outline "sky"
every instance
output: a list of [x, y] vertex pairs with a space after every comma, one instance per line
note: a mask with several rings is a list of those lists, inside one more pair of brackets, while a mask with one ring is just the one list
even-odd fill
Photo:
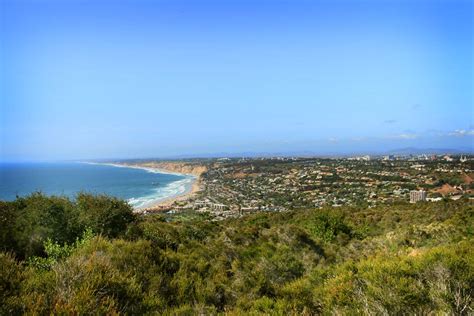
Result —
[[67, 0], [1, 0], [0, 6], [0, 161], [120, 158], [136, 158], [215, 155], [242, 153], [299, 153], [330, 154], [375, 153], [401, 148], [441, 148], [474, 151], [473, 44], [473, 1], [447, 0], [282, 1], [278, 0], [227, 1], [173, 0]]

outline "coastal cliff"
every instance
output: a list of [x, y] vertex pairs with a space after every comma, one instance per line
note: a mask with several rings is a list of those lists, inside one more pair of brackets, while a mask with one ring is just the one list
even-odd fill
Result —
[[128, 164], [126, 165], [141, 167], [149, 168], [153, 168], [165, 171], [178, 173], [191, 175], [195, 176], [199, 178], [201, 174], [207, 171], [207, 167], [199, 164], [183, 162], [176, 162], [146, 162], [140, 163]]

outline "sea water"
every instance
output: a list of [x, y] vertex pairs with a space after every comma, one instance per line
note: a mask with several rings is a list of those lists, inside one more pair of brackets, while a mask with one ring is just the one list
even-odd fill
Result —
[[137, 208], [146, 207], [165, 199], [183, 194], [190, 190], [194, 180], [192, 176], [159, 172], [155, 169], [126, 167], [107, 164], [73, 163], [1, 163], [0, 168], [0, 200], [13, 200], [18, 196], [24, 196], [38, 191], [48, 195], [63, 195], [73, 198], [78, 192], [85, 192], [95, 194], [106, 194], [127, 200], [132, 207]]

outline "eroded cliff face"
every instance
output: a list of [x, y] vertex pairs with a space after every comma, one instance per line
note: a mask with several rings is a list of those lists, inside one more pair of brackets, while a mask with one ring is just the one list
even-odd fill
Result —
[[199, 177], [203, 173], [207, 171], [207, 169], [205, 166], [192, 163], [182, 162], [148, 162], [144, 163], [136, 164], [138, 166], [153, 168], [155, 168], [171, 172], [181, 173], [186, 174], [190, 174]]

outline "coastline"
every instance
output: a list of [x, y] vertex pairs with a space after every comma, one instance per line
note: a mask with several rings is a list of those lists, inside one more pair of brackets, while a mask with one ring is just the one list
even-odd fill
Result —
[[165, 211], [172, 207], [176, 202], [180, 202], [185, 201], [193, 197], [197, 192], [201, 191], [200, 179], [194, 177], [194, 180], [190, 188], [184, 192], [180, 194], [163, 199], [150, 204], [150, 205], [136, 209], [136, 211], [141, 212], [154, 212]]
[[192, 179], [192, 184], [186, 188], [184, 192], [171, 196], [162, 198], [140, 207], [133, 207], [135, 212], [139, 213], [148, 212], [156, 212], [165, 211], [169, 209], [177, 202], [185, 201], [193, 197], [197, 192], [201, 191], [201, 174], [207, 169], [203, 166], [199, 165], [190, 167], [186, 163], [178, 162], [159, 162], [141, 163], [137, 164], [131, 163], [101, 163], [87, 162], [91, 164], [99, 164], [125, 168], [131, 168], [140, 169], [155, 173], [168, 174], [183, 176]]

